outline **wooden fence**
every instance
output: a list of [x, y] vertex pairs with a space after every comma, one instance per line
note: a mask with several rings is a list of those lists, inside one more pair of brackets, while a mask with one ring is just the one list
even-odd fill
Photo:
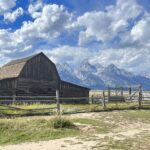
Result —
[[127, 91], [121, 91], [119, 96], [118, 93], [114, 90], [113, 89], [110, 93], [109, 89], [108, 91], [104, 90], [95, 90], [90, 93], [91, 101], [93, 103], [98, 103], [100, 101], [102, 104], [104, 109], [105, 109], [107, 104], [110, 103], [130, 103], [137, 102], [138, 104], [138, 108], [141, 108], [143, 104], [144, 105], [150, 105], [150, 91], [143, 91], [140, 89], [137, 91], [132, 91], [132, 93], [130, 93]]
[[[0, 114], [2, 110], [3, 111], [12, 111], [16, 110], [17, 111], [21, 111], [25, 112], [25, 111], [29, 114], [39, 114], [36, 112], [40, 111], [44, 111], [44, 112], [49, 110], [50, 111], [46, 114], [54, 114], [54, 113], [58, 114], [62, 113], [61, 110], [61, 106], [59, 105], [66, 103], [64, 104], [72, 103], [76, 104], [77, 103], [88, 103], [89, 101], [89, 97], [60, 97], [59, 94], [59, 90], [56, 90], [56, 95], [54, 96], [0, 96]], [[47, 104], [47, 106], [48, 106], [52, 104], [54, 105], [53, 107], [41, 108], [32, 108], [26, 109], [28, 108], [22, 108], [21, 104], [22, 105], [31, 105], [36, 103], [41, 104]], [[10, 113], [9, 115], [11, 115]], [[8, 113], [7, 114], [8, 116]]]
[[[148, 92], [145, 94], [141, 92], [139, 92], [135, 94], [128, 96], [130, 95], [124, 95], [124, 101], [120, 100], [122, 101], [116, 99], [112, 101], [112, 99], [110, 102], [109, 96], [111, 95], [106, 94], [104, 90], [102, 93], [103, 94], [95, 95], [90, 95], [90, 97], [60, 97], [59, 95], [59, 91], [57, 90], [55, 96], [0, 96], [0, 114], [1, 116], [1, 112], [10, 111], [11, 111], [15, 110], [19, 112], [21, 111], [26, 112], [28, 113], [24, 113], [29, 115], [31, 114], [38, 115], [40, 111], [42, 115], [43, 114], [52, 114], [57, 113], [55, 114], [60, 114], [68, 112], [69, 113], [84, 112], [88, 112], [92, 107], [93, 111], [109, 110], [108, 109], [110, 105], [111, 104], [115, 104], [120, 103], [125, 104], [132, 103], [136, 103], [136, 108], [141, 108], [146, 105], [149, 105], [150, 107], [150, 93]], [[29, 107], [25, 108], [21, 107], [22, 104], [29, 105], [35, 104], [33, 103], [47, 104], [45, 108], [27, 108]], [[68, 104], [68, 102], [74, 104], [79, 103], [77, 104], [81, 104], [82, 107], [79, 106], [81, 105], [74, 105], [74, 110], [72, 111], [65, 110], [66, 112], [63, 111], [64, 102], [66, 104]], [[70, 107], [66, 108], [72, 110], [71, 106], [67, 105]], [[100, 109], [96, 109], [100, 107], [102, 107]], [[14, 105], [9, 105], [9, 104], [13, 104]], [[117, 97], [115, 98], [119, 98], [121, 97]], [[11, 115], [11, 114], [12, 113], [8, 114]], [[41, 106], [43, 105], [38, 105]]]

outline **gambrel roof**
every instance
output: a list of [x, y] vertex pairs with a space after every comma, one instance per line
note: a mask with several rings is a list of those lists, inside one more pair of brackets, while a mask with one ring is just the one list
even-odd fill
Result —
[[[20, 63], [25, 63], [34, 57], [40, 54], [33, 55], [25, 58], [22, 58], [22, 59], [16, 59], [16, 60], [13, 60], [4, 65], [3, 67], [6, 67], [6, 66], [12, 66], [12, 65], [15, 65]], [[41, 53], [40, 53], [41, 54]]]
[[0, 80], [5, 79], [11, 78], [15, 78], [18, 77], [24, 66], [26, 62], [20, 62], [22, 63], [17, 63], [13, 65], [8, 65], [4, 66], [1, 68], [0, 69]]
[[10, 61], [10, 62], [0, 68], [0, 80], [11, 78], [15, 78], [19, 76], [23, 68], [27, 62], [36, 56], [41, 54], [45, 56], [46, 57], [42, 52], [40, 53], [39, 53], [35, 55], [34, 55], [24, 58]]

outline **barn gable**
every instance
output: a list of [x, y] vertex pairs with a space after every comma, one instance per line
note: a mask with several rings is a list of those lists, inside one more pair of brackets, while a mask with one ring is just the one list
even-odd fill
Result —
[[36, 80], [41, 81], [39, 80], [50, 81], [59, 81], [60, 79], [60, 78], [54, 63], [53, 62], [49, 60], [49, 58], [42, 53], [41, 53], [39, 54], [38, 54], [27, 61], [22, 70], [20, 73], [19, 77], [22, 78]]
[[[14, 60], [8, 63], [2, 67], [0, 69], [0, 80], [14, 78], [16, 78], [20, 76], [26, 78], [35, 79], [33, 78], [40, 80], [46, 79], [47, 80], [51, 80], [53, 79], [60, 80], [60, 78], [54, 63], [49, 60], [49, 58], [42, 53], [39, 53], [39, 54], [28, 57], [21, 59]], [[52, 76], [48, 75], [48, 73], [53, 75]], [[53, 71], [51, 70], [49, 69], [53, 69]], [[52, 73], [53, 72], [55, 73]]]

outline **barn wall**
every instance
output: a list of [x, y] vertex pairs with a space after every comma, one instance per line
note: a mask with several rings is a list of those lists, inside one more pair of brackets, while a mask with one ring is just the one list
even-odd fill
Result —
[[0, 80], [0, 95], [12, 95], [16, 89], [17, 87], [17, 79], [3, 79], [5, 80]]
[[59, 87], [59, 83], [60, 79], [58, 73], [54, 64], [48, 59], [44, 55], [40, 54], [42, 55], [38, 55], [30, 60], [24, 67], [18, 79], [18, 90], [20, 90], [21, 91], [17, 93], [22, 95], [26, 93], [26, 94], [31, 95], [50, 95], [54, 96], [55, 94], [56, 89]]
[[89, 97], [89, 89], [75, 85], [65, 82], [62, 82], [61, 85], [61, 96], [64, 97]]
[[18, 81], [18, 90], [20, 90], [20, 92], [18, 92], [18, 95], [26, 95], [24, 94], [29, 95], [48, 95], [55, 96], [56, 90], [58, 86], [56, 85], [58, 85], [58, 81], [53, 81], [49, 82], [47, 81], [35, 80], [29, 79], [19, 78]]
[[13, 89], [17, 87], [17, 80], [15, 79], [3, 79], [5, 80], [1, 80], [0, 83], [0, 89]]
[[[89, 100], [87, 99], [89, 96], [89, 89], [82, 87], [81, 87], [77, 85], [62, 81], [61, 84], [60, 96], [63, 98], [65, 98], [59, 101], [62, 103], [89, 103]], [[79, 98], [77, 99], [72, 99], [74, 98]], [[65, 99], [66, 97], [68, 99]]]
[[59, 76], [54, 64], [51, 62], [50, 61], [50, 60], [45, 57], [47, 56], [45, 56], [41, 54], [42, 55], [38, 55], [30, 60], [24, 67], [19, 77], [22, 78], [37, 80], [52, 81], [60, 80]]

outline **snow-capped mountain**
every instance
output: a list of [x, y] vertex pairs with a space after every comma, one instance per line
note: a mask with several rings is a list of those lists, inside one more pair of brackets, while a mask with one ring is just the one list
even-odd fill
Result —
[[150, 88], [150, 78], [147, 78], [143, 76], [135, 75], [134, 74], [123, 69], [120, 69], [113, 64], [111, 64], [105, 67], [98, 63], [93, 65], [88, 62], [88, 60], [84, 60], [78, 67], [74, 68], [73, 68], [68, 64], [67, 63], [60, 65], [59, 63], [57, 66], [58, 71], [62, 80], [68, 81], [73, 83], [80, 84], [80, 85], [88, 87], [92, 89], [102, 89], [108, 86], [122, 85], [126, 86], [131, 85], [137, 85], [142, 84], [144, 88], [149, 90]]
[[81, 85], [82, 85], [92, 88], [103, 88], [105, 85], [103, 81], [101, 79], [97, 74], [97, 68], [89, 63], [90, 62], [85, 61], [84, 62], [83, 61], [77, 69], [76, 68], [74, 72], [75, 76], [79, 78], [80, 80]]
[[149, 75], [148, 73], [146, 77], [149, 78], [150, 78], [150, 72]]
[[147, 78], [150, 78], [150, 73], [142, 73], [142, 77], [143, 76]]
[[114, 64], [111, 64], [105, 68], [104, 69], [104, 70], [98, 75], [102, 77], [100, 78], [104, 81], [105, 85], [115, 86], [116, 85], [127, 85], [131, 84], [130, 81], [131, 83], [131, 79], [133, 75], [133, 74], [122, 69], [117, 68]]
[[68, 65], [70, 64], [65, 63], [61, 65], [60, 64], [56, 64], [57, 68], [57, 69], [62, 80], [63, 80], [74, 83], [79, 84], [80, 84], [80, 79], [76, 77], [75, 73], [74, 75], [74, 70]]

